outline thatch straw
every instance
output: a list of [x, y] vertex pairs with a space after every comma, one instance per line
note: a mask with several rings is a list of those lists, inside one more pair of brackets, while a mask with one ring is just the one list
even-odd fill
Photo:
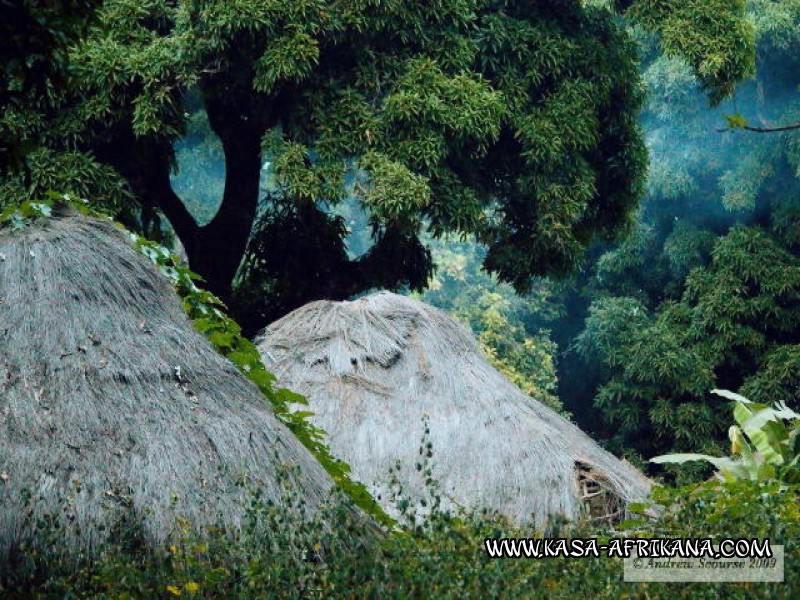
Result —
[[[196, 525], [215, 524], [237, 527], [242, 516], [242, 500], [254, 489], [261, 490], [263, 500], [280, 502], [284, 489], [275, 474], [290, 468], [289, 478], [297, 494], [314, 510], [327, 496], [333, 482], [318, 463], [274, 415], [265, 398], [191, 326], [169, 282], [129, 242], [125, 234], [106, 222], [72, 214], [47, 219], [20, 232], [0, 231], [0, 575], [11, 548], [32, 535], [33, 522], [42, 515], [59, 513], [66, 518], [69, 541], [81, 551], [101, 543], [110, 507], [124, 506], [141, 516], [146, 537], [161, 541], [178, 514]], [[29, 491], [30, 507], [21, 499]]]
[[517, 522], [533, 521], [541, 526], [554, 515], [575, 519], [585, 510], [610, 518], [628, 502], [646, 498], [649, 481], [631, 465], [606, 452], [578, 428], [510, 383], [484, 359], [471, 333], [444, 313], [411, 298], [383, 292], [351, 302], [314, 302], [299, 309], [268, 327], [256, 342], [268, 368], [278, 375], [281, 384], [308, 396], [313, 423], [327, 431], [332, 453], [351, 464], [353, 477], [368, 486], [392, 513], [389, 472], [398, 459], [402, 467], [398, 480], [413, 503], [426, 496], [420, 449], [424, 418], [428, 421], [433, 452], [432, 474], [445, 501], [444, 505], [493, 509]]

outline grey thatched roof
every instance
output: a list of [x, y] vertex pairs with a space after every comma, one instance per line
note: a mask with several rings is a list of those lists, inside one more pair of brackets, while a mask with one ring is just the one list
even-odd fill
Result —
[[[98, 526], [113, 515], [114, 507], [128, 507], [142, 517], [146, 536], [161, 540], [179, 514], [199, 524], [218, 523], [236, 526], [242, 514], [240, 502], [250, 487], [262, 490], [264, 499], [280, 501], [283, 491], [275, 473], [287, 465], [297, 492], [313, 508], [326, 498], [333, 482], [314, 458], [276, 418], [262, 395], [191, 326], [169, 282], [131, 246], [126, 234], [109, 223], [72, 214], [42, 221], [20, 232], [0, 231], [0, 574], [10, 548], [31, 534], [34, 520], [45, 513], [60, 513], [79, 548], [89, 547], [103, 538]], [[24, 489], [31, 493], [32, 513], [22, 504]], [[168, 506], [177, 497], [174, 513]]]
[[401, 466], [400, 482], [412, 501], [426, 494], [418, 468], [424, 416], [429, 424], [433, 475], [447, 501], [458, 506], [494, 509], [516, 521], [544, 523], [548, 515], [560, 515], [575, 519], [592, 495], [608, 494], [619, 501], [617, 507], [646, 497], [650, 483], [639, 471], [602, 449], [582, 431], [549, 408], [527, 396], [485, 361], [471, 333], [444, 313], [414, 299], [383, 292], [350, 302], [314, 302], [297, 310], [268, 327], [256, 341], [267, 367], [279, 376], [279, 383], [308, 396], [313, 423], [328, 432], [328, 442], [335, 455], [351, 464], [353, 477], [368, 486], [390, 512], [389, 471], [399, 458]]

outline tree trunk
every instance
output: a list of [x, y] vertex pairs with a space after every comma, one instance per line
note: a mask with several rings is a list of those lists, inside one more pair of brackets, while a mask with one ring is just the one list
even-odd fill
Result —
[[257, 212], [261, 166], [260, 141], [260, 132], [251, 130], [222, 139], [226, 165], [226, 176], [223, 200], [217, 213], [212, 221], [196, 230], [190, 243], [185, 245], [191, 268], [205, 279], [204, 287], [226, 302], [230, 300], [233, 280], [245, 252], [252, 227]]
[[222, 143], [225, 157], [226, 178], [222, 202], [213, 220], [203, 227], [199, 226], [171, 185], [170, 170], [174, 150], [167, 141], [135, 137], [131, 129], [121, 131], [113, 144], [102, 146], [96, 151], [100, 159], [117, 168], [128, 181], [141, 206], [145, 223], [156, 207], [162, 210], [186, 250], [190, 268], [206, 280], [202, 286], [228, 303], [231, 297], [233, 280], [244, 255], [257, 211], [261, 168], [261, 140], [267, 129], [275, 124], [270, 99], [258, 98], [247, 88], [237, 89], [233, 84], [218, 83], [204, 91], [204, 104], [212, 127]]
[[231, 299], [233, 281], [246, 249], [257, 212], [261, 169], [261, 138], [273, 123], [272, 104], [269, 100], [255, 95], [249, 85], [242, 87], [225, 75], [210, 78], [201, 84], [204, 105], [212, 128], [222, 143], [224, 153], [226, 172], [223, 198], [217, 214], [206, 226], [194, 228], [187, 239], [178, 231], [187, 253], [190, 268], [205, 279], [204, 287], [228, 303]]

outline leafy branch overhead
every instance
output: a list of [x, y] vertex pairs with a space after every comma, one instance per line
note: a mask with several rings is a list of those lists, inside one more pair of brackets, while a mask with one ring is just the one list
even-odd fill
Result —
[[[274, 165], [276, 186], [265, 209], [295, 201], [322, 208], [352, 195], [369, 215], [376, 255], [412, 254], [418, 258], [378, 278], [373, 265], [352, 258], [326, 273], [325, 297], [343, 298], [374, 285], [421, 287], [432, 267], [429, 253], [420, 251], [423, 226], [437, 236], [452, 231], [473, 236], [489, 248], [483, 265], [521, 291], [529, 290], [533, 276], [566, 272], [576, 265], [593, 236], [612, 238], [628, 228], [643, 186], [646, 157], [636, 114], [642, 102], [635, 44], [614, 6], [595, 3], [510, 2], [491, 0], [444, 0], [440, 2], [347, 2], [312, 0], [162, 1], [109, 0], [100, 6], [89, 33], [69, 48], [71, 83], [55, 94], [53, 107], [30, 114], [28, 135], [50, 150], [76, 150], [119, 172], [140, 209], [143, 229], [158, 228], [158, 213], [164, 213], [209, 289], [230, 303], [234, 298], [232, 286], [258, 213], [260, 176], [265, 159]], [[734, 83], [751, 72], [751, 42], [742, 2], [659, 2], [640, 0], [627, 7], [626, 15], [659, 32], [665, 49], [687, 57], [714, 101], [729, 94]], [[219, 210], [208, 223], [198, 224], [170, 182], [175, 143], [184, 136], [189, 116], [204, 110], [224, 152], [227, 180]], [[321, 220], [306, 206], [304, 225], [337, 250], [343, 241], [313, 228]], [[278, 288], [291, 288], [297, 275], [278, 270], [267, 274]], [[287, 216], [280, 206], [262, 222], [269, 224]], [[310, 288], [304, 302], [324, 294]], [[251, 251], [270, 250], [269, 244], [255, 244]], [[675, 32], [694, 31], [681, 42]], [[250, 264], [265, 257], [248, 256]]]
[[745, 0], [637, 0], [628, 10], [628, 14], [645, 26], [659, 35], [660, 44], [668, 55], [680, 56], [686, 59], [708, 93], [712, 104], [716, 104], [731, 95], [737, 83], [753, 75], [755, 70], [755, 30], [750, 21], [743, 18], [746, 5]]

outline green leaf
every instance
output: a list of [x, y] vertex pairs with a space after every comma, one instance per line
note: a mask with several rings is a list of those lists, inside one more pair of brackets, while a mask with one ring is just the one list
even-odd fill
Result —
[[304, 420], [311, 417], [315, 415], [316, 413], [309, 411], [295, 411], [291, 414], [298, 420]]
[[775, 465], [781, 465], [785, 462], [783, 442], [788, 439], [788, 433], [782, 420], [776, 416], [777, 412], [769, 408], [765, 408], [755, 413], [742, 424], [742, 429], [754, 445], [757, 451], [763, 455], [766, 462]]
[[211, 341], [216, 347], [221, 348], [230, 348], [234, 340], [234, 334], [230, 332], [216, 331], [207, 336], [210, 342]]
[[739, 402], [743, 404], [754, 404], [751, 401], [743, 396], [728, 390], [720, 389], [715, 389], [711, 390], [711, 394], [712, 393], [734, 401]]
[[738, 129], [747, 127], [748, 123], [747, 118], [738, 113], [733, 115], [724, 115], [730, 129]]
[[650, 504], [642, 502], [632, 502], [627, 505], [627, 511], [634, 513], [645, 513], [653, 508]]
[[735, 461], [729, 458], [712, 456], [703, 454], [689, 453], [676, 453], [674, 454], [662, 455], [650, 459], [650, 462], [657, 464], [683, 464], [694, 461], [704, 461], [710, 463], [719, 470], [728, 469], [734, 469], [739, 466]]

